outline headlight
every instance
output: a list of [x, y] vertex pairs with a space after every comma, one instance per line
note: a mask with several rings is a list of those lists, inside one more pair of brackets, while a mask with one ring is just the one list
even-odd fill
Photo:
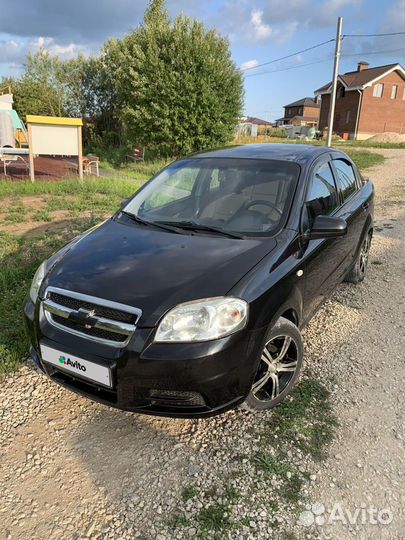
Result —
[[40, 286], [45, 276], [46, 270], [46, 261], [43, 261], [37, 270], [33, 278], [30, 289], [30, 296], [33, 303], [35, 303], [37, 299]]
[[182, 342], [205, 341], [216, 339], [233, 333], [242, 328], [246, 325], [248, 314], [248, 304], [243, 300], [237, 298], [225, 297], [216, 297], [179, 304], [165, 315], [159, 325], [155, 338], [155, 342]]

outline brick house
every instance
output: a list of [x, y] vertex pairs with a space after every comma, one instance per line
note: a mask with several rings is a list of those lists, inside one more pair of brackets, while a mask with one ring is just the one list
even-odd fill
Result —
[[288, 124], [302, 126], [317, 126], [319, 117], [320, 106], [316, 99], [306, 97], [284, 106], [284, 117], [276, 120], [276, 125]]
[[[369, 64], [365, 62], [359, 62], [357, 70], [339, 75], [338, 80], [333, 131], [338, 134], [348, 133], [350, 138], [362, 140], [370, 137], [377, 133], [388, 132], [405, 133], [405, 69], [399, 64], [393, 64], [369, 68]], [[328, 125], [329, 108], [332, 83], [328, 83], [315, 91], [315, 96], [321, 96], [321, 103], [319, 123], [319, 129], [324, 130]]]

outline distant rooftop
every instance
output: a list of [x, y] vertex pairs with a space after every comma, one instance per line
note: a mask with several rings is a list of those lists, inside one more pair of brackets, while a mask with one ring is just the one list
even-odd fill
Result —
[[[367, 64], [363, 62], [359, 62], [359, 68], [354, 71], [347, 72], [339, 76], [339, 79], [343, 82], [347, 89], [360, 88], [389, 71], [398, 68], [403, 71], [403, 68], [397, 63], [369, 68], [365, 67]], [[315, 90], [316, 94], [328, 93], [330, 87], [333, 82], [330, 82]]]
[[304, 98], [284, 106], [284, 108], [287, 107], [293, 107], [304, 106], [308, 107], [319, 108], [320, 104], [316, 102], [314, 98], [308, 97], [304, 97]]
[[270, 126], [272, 125], [271, 122], [255, 117], [247, 116], [242, 119], [242, 123], [249, 123], [261, 125], [266, 125]]

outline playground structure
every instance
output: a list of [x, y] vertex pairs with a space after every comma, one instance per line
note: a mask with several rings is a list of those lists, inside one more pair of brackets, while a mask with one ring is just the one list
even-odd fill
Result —
[[13, 107], [13, 98], [10, 86], [0, 90], [0, 162], [5, 177], [9, 176], [10, 170], [14, 171], [14, 175], [29, 175], [31, 181], [35, 182], [35, 170], [40, 171], [41, 175], [58, 177], [77, 170], [80, 180], [84, 179], [82, 173], [99, 175], [98, 158], [94, 156], [83, 158], [82, 151], [82, 119], [31, 115], [27, 115], [26, 119], [27, 129]]

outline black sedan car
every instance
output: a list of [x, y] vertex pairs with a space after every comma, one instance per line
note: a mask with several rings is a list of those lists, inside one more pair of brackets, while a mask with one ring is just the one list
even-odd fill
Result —
[[361, 282], [365, 275], [372, 232], [373, 184], [364, 180], [347, 154], [333, 149], [300, 145], [259, 144], [201, 152], [172, 163], [142, 187], [114, 216], [69, 243], [39, 267], [34, 277], [24, 312], [34, 361], [53, 381], [99, 402], [130, 411], [181, 417], [201, 417], [216, 414], [241, 404], [254, 412], [274, 407], [291, 391], [303, 365], [303, 346], [300, 331], [341, 281]]

